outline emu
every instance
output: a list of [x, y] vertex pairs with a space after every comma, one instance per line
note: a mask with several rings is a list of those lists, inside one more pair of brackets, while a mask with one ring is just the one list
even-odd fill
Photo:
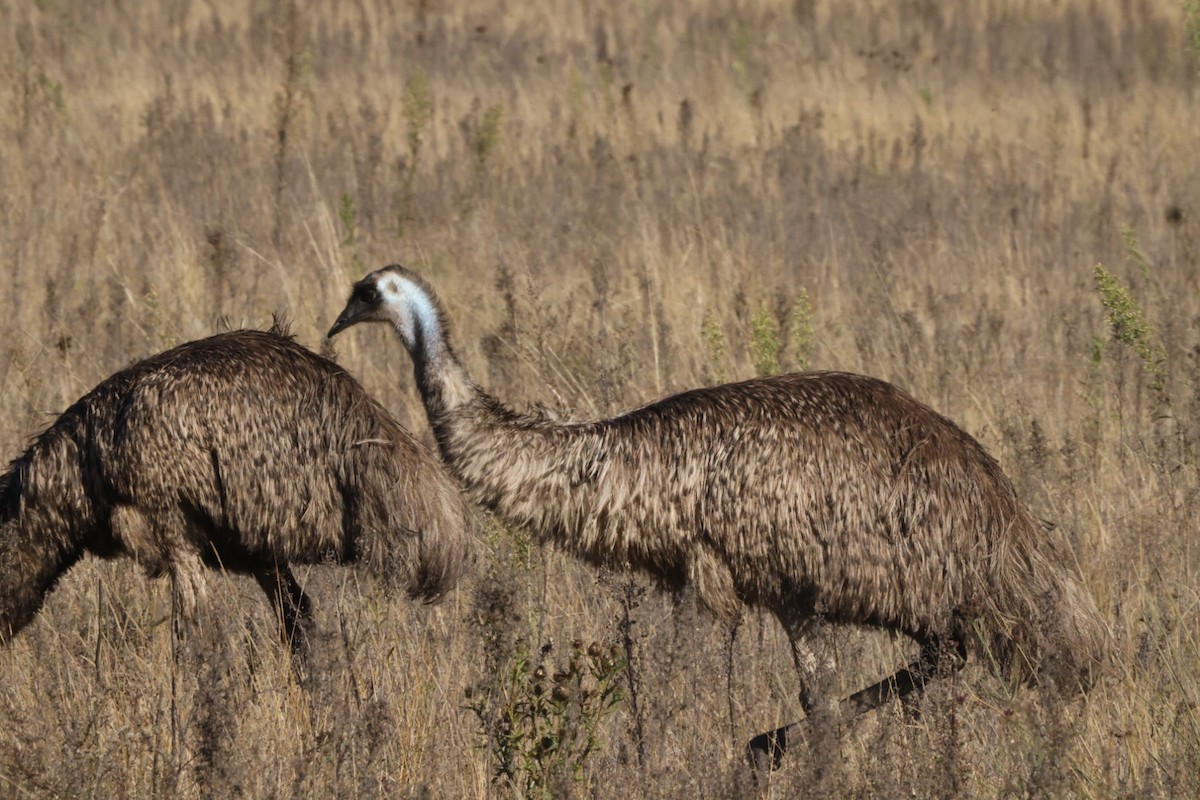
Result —
[[103, 558], [130, 556], [152, 577], [168, 575], [173, 579], [173, 609], [189, 620], [206, 592], [206, 568], [252, 574], [277, 610], [284, 640], [302, 664], [312, 605], [290, 569], [290, 563], [361, 562], [388, 584], [405, 586], [410, 596], [432, 601], [457, 583], [469, 553], [469, 519], [460, 490], [433, 453], [414, 439], [344, 369], [300, 346], [276, 326], [270, 331], [234, 331], [187, 343], [136, 363], [112, 375], [68, 408], [0, 477], [0, 645], [30, 622], [59, 578], [87, 552]]
[[[1046, 675], [1063, 688], [1085, 688], [1107, 651], [1108, 631], [1092, 599], [1042, 523], [1018, 500], [1010, 480], [979, 443], [956, 425], [887, 382], [837, 371], [791, 374], [686, 391], [602, 421], [560, 422], [515, 414], [476, 385], [450, 347], [445, 312], [428, 282], [406, 268], [392, 264], [357, 282], [329, 337], [359, 322], [388, 322], [413, 358], [415, 378], [443, 459], [476, 500], [513, 524], [527, 527], [587, 560], [641, 569], [673, 588], [691, 582], [702, 602], [720, 614], [733, 614], [743, 603], [762, 607], [775, 614], [790, 640], [807, 716], [825, 707], [844, 719], [924, 688], [931, 679], [961, 669], [970, 650], [1001, 674], [1032, 680]], [[816, 692], [819, 662], [807, 639], [823, 622], [859, 624], [904, 633], [920, 645], [914, 662], [835, 705], [822, 703]], [[758, 766], [777, 766], [796, 723], [754, 738], [750, 755]]]

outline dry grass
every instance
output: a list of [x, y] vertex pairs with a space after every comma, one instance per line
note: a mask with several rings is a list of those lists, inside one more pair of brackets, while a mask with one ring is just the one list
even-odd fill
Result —
[[[615, 3], [430, 4], [214, 3], [0, 3], [0, 259], [7, 273], [0, 354], [1, 444], [8, 455], [93, 384], [129, 361], [228, 324], [266, 326], [274, 310], [290, 316], [301, 341], [318, 348], [354, 277], [396, 259], [425, 272], [447, 302], [459, 351], [479, 379], [507, 401], [601, 415], [688, 386], [752, 374], [751, 323], [764, 307], [782, 324], [781, 365], [854, 370], [893, 380], [961, 423], [997, 455], [1036, 511], [1058, 522], [1119, 638], [1120, 666], [1083, 702], [998, 684], [975, 665], [928, 695], [919, 721], [885, 709], [839, 737], [818, 734], [764, 790], [767, 795], [1180, 797], [1200, 794], [1200, 483], [1200, 149], [1200, 54], [1188, 50], [1184, 3], [1117, 2]], [[577, 780], [554, 788], [578, 796], [733, 796], [754, 793], [739, 759], [749, 736], [799, 715], [788, 651], [775, 622], [752, 613], [733, 631], [697, 611], [693, 597], [670, 598], [620, 575], [599, 575], [497, 528], [477, 577], [437, 609], [415, 608], [344, 570], [314, 567], [303, 576], [318, 607], [320, 667], [306, 691], [291, 680], [256, 586], [231, 577], [181, 643], [170, 635], [167, 585], [147, 582], [130, 563], [85, 561], [61, 583], [37, 621], [0, 654], [0, 793], [14, 797], [137, 796], [504, 796], [463, 690], [483, 680], [487, 649], [553, 641], [560, 662], [573, 638], [616, 645], [631, 655], [629, 698], [601, 724], [601, 741]], [[428, 436], [405, 354], [384, 331], [364, 329], [338, 341], [338, 356], [414, 430]], [[1092, 272], [1102, 262], [1139, 303], [1165, 349], [1165, 388], [1155, 393], [1135, 353], [1110, 339]], [[892, 669], [908, 646], [876, 634], [840, 631], [830, 638], [843, 666], [835, 680], [853, 689]], [[812, 355], [792, 338], [792, 309], [801, 288], [812, 300]]]

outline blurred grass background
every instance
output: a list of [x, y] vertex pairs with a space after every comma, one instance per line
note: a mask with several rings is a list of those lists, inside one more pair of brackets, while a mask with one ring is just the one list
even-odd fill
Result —
[[[597, 746], [521, 791], [556, 796], [990, 796], [1179, 797], [1200, 794], [1200, 543], [1197, 526], [1200, 431], [1200, 12], [1195, 3], [1118, 0], [692, 2], [360, 3], [0, 2], [0, 332], [0, 442], [9, 457], [87, 389], [134, 359], [229, 326], [266, 327], [274, 311], [289, 317], [300, 341], [337, 357], [411, 429], [430, 441], [406, 354], [383, 328], [321, 341], [356, 278], [394, 260], [426, 274], [447, 304], [457, 350], [480, 382], [510, 404], [581, 416], [605, 415], [690, 386], [798, 367], [854, 370], [893, 381], [958, 422], [996, 454], [1034, 511], [1058, 524], [1119, 639], [1120, 667], [1083, 702], [999, 684], [975, 664], [929, 694], [919, 720], [885, 709], [840, 736], [816, 735], [767, 786], [753, 787], [740, 761], [748, 737], [800, 716], [788, 647], [774, 621], [753, 611], [732, 627], [636, 579], [591, 570], [493, 523], [476, 576], [438, 608], [417, 608], [338, 567], [311, 568], [303, 576], [318, 607], [320, 667], [307, 690], [292, 681], [257, 587], [235, 577], [181, 643], [170, 636], [168, 586], [147, 581], [131, 563], [85, 561], [64, 579], [36, 622], [0, 653], [0, 792], [13, 797], [482, 797], [521, 794], [497, 775], [496, 744], [463, 692], [530, 692], [514, 657], [567, 670], [573, 639], [621, 654], [625, 698], [596, 722]], [[877, 633], [837, 630], [829, 638], [847, 692], [892, 671], [912, 647]], [[1108, 316], [1123, 301], [1146, 323], [1134, 339]], [[573, 726], [593, 713], [573, 700]], [[1116, 283], [1097, 288], [1096, 264]]]

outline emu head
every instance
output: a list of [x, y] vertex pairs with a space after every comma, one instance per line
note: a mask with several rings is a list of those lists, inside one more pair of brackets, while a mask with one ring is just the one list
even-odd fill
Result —
[[347, 304], [327, 334], [331, 338], [352, 325], [364, 322], [389, 322], [410, 353], [428, 355], [429, 351], [439, 349], [443, 343], [443, 316], [437, 299], [429, 285], [417, 274], [399, 265], [390, 265], [371, 273], [355, 284]]

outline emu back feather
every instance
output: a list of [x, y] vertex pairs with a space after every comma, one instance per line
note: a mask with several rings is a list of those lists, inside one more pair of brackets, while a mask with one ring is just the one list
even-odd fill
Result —
[[416, 596], [431, 599], [455, 584], [465, 564], [469, 544], [468, 519], [457, 488], [433, 455], [413, 438], [340, 367], [276, 333], [236, 331], [185, 344], [136, 363], [110, 377], [70, 407], [14, 461], [0, 483], [0, 640], [27, 623], [58, 576], [86, 549], [101, 556], [130, 555], [152, 575], [191, 569], [194, 563], [244, 572], [274, 562], [359, 561]]
[[979, 443], [950, 421], [886, 382], [844, 373], [804, 373], [688, 391], [604, 421], [563, 423], [516, 416], [485, 396], [443, 411], [432, 388], [431, 416], [446, 462], [481, 503], [592, 561], [631, 565], [677, 586], [690, 581], [707, 606], [727, 614], [746, 601], [788, 616], [819, 615], [830, 621], [877, 625], [917, 635], [952, 635], [973, 643], [989, 666], [1028, 680], [1040, 671], [1065, 685], [1086, 684], [1107, 648], [1108, 629], [1048, 530], [1019, 500], [1007, 476]]
[[1048, 673], [1066, 685], [1083, 686], [1107, 658], [1109, 635], [1103, 619], [1049, 530], [1019, 501], [1009, 480], [980, 444], [955, 424], [887, 382], [833, 371], [793, 374], [686, 391], [603, 421], [561, 422], [513, 413], [477, 386], [453, 352], [444, 309], [423, 277], [397, 264], [374, 271], [356, 284], [330, 335], [360, 322], [388, 322], [412, 357], [415, 377], [444, 460], [480, 504], [587, 559], [641, 569], [673, 587], [692, 582], [700, 598], [717, 612], [732, 612], [745, 602], [773, 611], [789, 633], [800, 672], [810, 671], [801, 638], [812, 619], [870, 625], [908, 634], [928, 650], [940, 642], [974, 647], [991, 667], [1026, 678]]

